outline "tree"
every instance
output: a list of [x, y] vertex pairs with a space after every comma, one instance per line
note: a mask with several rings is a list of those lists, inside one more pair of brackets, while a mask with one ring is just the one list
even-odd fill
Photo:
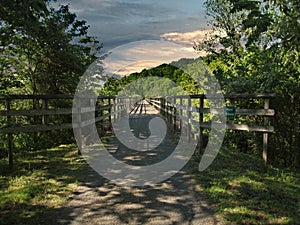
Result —
[[48, 0], [34, 0], [24, 1], [16, 0], [12, 1], [4, 0], [0, 12], [0, 20], [1, 24], [0, 29], [1, 36], [0, 43], [1, 55], [0, 62], [2, 75], [0, 92], [5, 93], [20, 93], [43, 94], [73, 93], [75, 89], [80, 77], [90, 63], [96, 59], [96, 54], [102, 46], [95, 38], [88, 36], [87, 32], [89, 27], [85, 21], [80, 21], [76, 19], [76, 15], [70, 12], [68, 5], [61, 6], [57, 9], [51, 8]]
[[[68, 5], [62, 5], [57, 8], [51, 7], [50, 0], [1, 0], [0, 15], [0, 94], [70, 94], [74, 93], [80, 78], [88, 66], [96, 59], [96, 55], [102, 46], [96, 39], [88, 35], [89, 26], [83, 21], [77, 20], [75, 14], [70, 12]], [[51, 134], [47, 133], [42, 137], [43, 133], [25, 134], [21, 134], [16, 137], [14, 142], [16, 146], [21, 146], [33, 144], [36, 148], [39, 144], [45, 147], [45, 143], [50, 144], [57, 144], [61, 142], [60, 137], [64, 137], [62, 141], [72, 140], [72, 133], [68, 131], [61, 131], [58, 136], [55, 130]], [[15, 121], [16, 125], [29, 124], [37, 124], [40, 119], [37, 115], [30, 117], [23, 117]], [[17, 108], [24, 107], [37, 109], [41, 107], [41, 102], [36, 99], [31, 102], [27, 102], [16, 106]], [[54, 105], [62, 107], [71, 107], [71, 101], [62, 101], [56, 102], [50, 101], [49, 106]], [[57, 123], [62, 123], [67, 118], [62, 116], [55, 119]], [[0, 121], [1, 125], [6, 121]]]
[[299, 121], [300, 117], [299, 113], [300, 109], [300, 69], [299, 50], [300, 36], [298, 31], [300, 28], [299, 17], [300, 19], [300, 1], [256, 0], [207, 0], [205, 4], [207, 8], [208, 14], [212, 19], [211, 24], [214, 31], [212, 35], [195, 47], [199, 50], [203, 49], [212, 53], [205, 59], [220, 81], [225, 92], [229, 93], [238, 92], [275, 92], [277, 96], [274, 102], [277, 114], [275, 122], [276, 128], [276, 135], [272, 135], [273, 143], [272, 155], [274, 162], [279, 162], [288, 165], [300, 167], [300, 126], [295, 124], [293, 121]]

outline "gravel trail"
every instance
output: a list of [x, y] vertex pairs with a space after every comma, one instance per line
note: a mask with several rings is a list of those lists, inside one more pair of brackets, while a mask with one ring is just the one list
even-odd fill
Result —
[[[189, 164], [175, 175], [162, 183], [140, 187], [133, 187], [119, 186], [99, 175], [91, 169], [87, 170], [85, 179], [80, 181], [78, 188], [74, 192], [72, 198], [65, 204], [61, 208], [53, 219], [56, 224], [85, 225], [123, 225], [127, 224], [132, 225], [179, 225], [222, 224], [215, 215], [214, 212], [204, 199], [202, 194], [189, 172]], [[112, 136], [108, 146], [108, 151], [116, 158], [132, 165], [145, 165], [152, 164], [161, 160], [169, 155], [176, 146], [168, 136], [161, 145], [154, 150], [143, 152], [130, 150], [118, 142], [117, 138]], [[136, 137], [145, 138], [150, 134], [145, 125], [158, 113], [144, 101], [136, 106], [139, 110], [132, 110], [136, 113], [130, 117], [130, 125]]]

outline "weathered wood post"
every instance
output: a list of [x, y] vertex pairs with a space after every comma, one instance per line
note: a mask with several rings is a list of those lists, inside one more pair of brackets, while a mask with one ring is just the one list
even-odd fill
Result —
[[[235, 106], [236, 102], [234, 99], [230, 99], [230, 104], [231, 106]], [[232, 125], [234, 124], [234, 117], [236, 116], [233, 116], [233, 117], [229, 119], [229, 124]], [[234, 113], [235, 115], [235, 110]]]
[[81, 101], [80, 96], [75, 96], [76, 108], [75, 113], [76, 111], [76, 116], [77, 130], [76, 128], [77, 135], [78, 155], [81, 155], [82, 145], [83, 147], [82, 138], [82, 125], [81, 108]]
[[164, 97], [164, 110], [165, 116], [167, 120], [168, 123], [169, 121], [168, 106], [168, 98], [166, 97]]
[[174, 132], [175, 134], [177, 126], [176, 125], [177, 120], [176, 116], [177, 118], [176, 112], [177, 114], [176, 105], [176, 96], [174, 96], [173, 105], [173, 121], [174, 119], [173, 123], [174, 122], [173, 126]]
[[112, 112], [111, 108], [112, 110], [111, 101], [111, 97], [108, 97], [108, 104], [109, 108], [108, 106], [109, 120], [109, 128], [111, 131], [112, 127]]
[[201, 95], [199, 101], [200, 99], [199, 104], [199, 153], [201, 153], [201, 151], [204, 147], [203, 138], [203, 132], [202, 123], [204, 122], [203, 111], [202, 111], [204, 107], [204, 95]]
[[179, 115], [180, 119], [180, 128], [182, 131], [183, 127], [182, 119], [183, 113], [182, 105], [183, 103], [183, 99], [181, 95], [180, 98], [180, 117]]
[[192, 116], [191, 111], [191, 99], [190, 97], [186, 98], [188, 99], [187, 112], [187, 120], [188, 118], [187, 125], [187, 134], [188, 142], [190, 142], [191, 132], [191, 114]]
[[164, 114], [165, 105], [164, 98], [162, 97], [160, 98], [161, 104], [161, 110], [160, 111], [161, 115], [163, 115], [164, 117], [165, 113]]
[[[268, 134], [269, 133], [265, 132], [263, 134], [263, 159], [266, 166], [267, 164], [267, 159], [268, 143]], [[264, 109], [267, 110], [269, 109], [269, 99], [265, 99], [264, 102]], [[264, 125], [267, 126], [269, 125], [269, 119], [266, 117], [264, 117]]]
[[[100, 100], [100, 104], [99, 115], [102, 119], [103, 116], [103, 111], [104, 101], [102, 97]], [[104, 134], [104, 126], [103, 124], [104, 120], [103, 118], [100, 122], [100, 133], [101, 135]]]
[[117, 104], [117, 99], [115, 98], [113, 98], [113, 122], [116, 122], [116, 118], [117, 118], [116, 112], [118, 111]]
[[[47, 114], [43, 114], [42, 119], [42, 124], [45, 125], [49, 125], [49, 115]], [[44, 98], [43, 101], [43, 108], [46, 112], [49, 108], [48, 99], [46, 98]]]
[[[13, 160], [13, 135], [12, 133], [8, 133], [8, 154], [9, 164], [10, 170], [13, 170], [14, 163]], [[7, 120], [7, 126], [10, 127], [12, 126], [12, 120], [10, 114], [11, 104], [10, 99], [7, 98], [6, 101]]]
[[171, 126], [173, 122], [173, 109], [174, 111], [172, 104], [172, 97], [170, 97], [169, 100], [168, 104], [169, 106], [169, 119]]

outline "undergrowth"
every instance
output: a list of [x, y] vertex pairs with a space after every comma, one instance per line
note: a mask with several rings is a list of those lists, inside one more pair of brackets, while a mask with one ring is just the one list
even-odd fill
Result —
[[55, 209], [68, 200], [71, 195], [72, 190], [77, 186], [79, 179], [85, 175], [87, 165], [83, 159], [77, 153], [77, 149], [75, 145], [62, 145], [55, 148], [33, 151], [28, 151], [24, 153], [16, 155], [16, 160], [13, 171], [9, 171], [8, 162], [4, 159], [0, 160], [0, 224], [39, 224], [47, 218], [51, 216]]
[[224, 219], [229, 224], [300, 224], [300, 173], [295, 171], [289, 171], [269, 166], [265, 167], [263, 162], [260, 158], [236, 151], [237, 150], [222, 149], [213, 163], [208, 169], [203, 172], [198, 172], [198, 164], [200, 156], [194, 157], [193, 173], [201, 188], [208, 197], [210, 201], [215, 207], [217, 211]]

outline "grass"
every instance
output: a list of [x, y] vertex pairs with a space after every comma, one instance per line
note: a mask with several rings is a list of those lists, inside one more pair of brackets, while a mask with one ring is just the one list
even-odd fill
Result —
[[[227, 224], [300, 224], [300, 173], [293, 172], [271, 167], [265, 168], [261, 159], [253, 156], [224, 148], [210, 167], [202, 173], [197, 170], [198, 162], [200, 157], [193, 158], [195, 178], [213, 206], [224, 219]], [[17, 155], [14, 172], [9, 172], [7, 160], [0, 160], [0, 224], [26, 224], [30, 225], [39, 224], [51, 217], [57, 208], [67, 201], [80, 180], [85, 176], [88, 166], [84, 160], [77, 153], [76, 145], [62, 145], [56, 148], [25, 152]]]
[[221, 150], [216, 159], [210, 167], [202, 173], [197, 170], [199, 159], [201, 157], [195, 157], [194, 160], [195, 165], [193, 173], [201, 188], [208, 197], [210, 202], [216, 209], [218, 214], [222, 216], [227, 224], [300, 224], [300, 173], [288, 171], [268, 166], [266, 170], [261, 159], [250, 155], [226, 149]]
[[41, 220], [51, 216], [55, 209], [68, 200], [71, 193], [77, 185], [78, 181], [84, 176], [87, 166], [85, 162], [77, 153], [77, 148], [73, 145], [62, 145], [56, 148], [27, 152], [17, 155], [14, 170], [10, 172], [6, 160], [0, 160], [0, 224], [39, 224]]

